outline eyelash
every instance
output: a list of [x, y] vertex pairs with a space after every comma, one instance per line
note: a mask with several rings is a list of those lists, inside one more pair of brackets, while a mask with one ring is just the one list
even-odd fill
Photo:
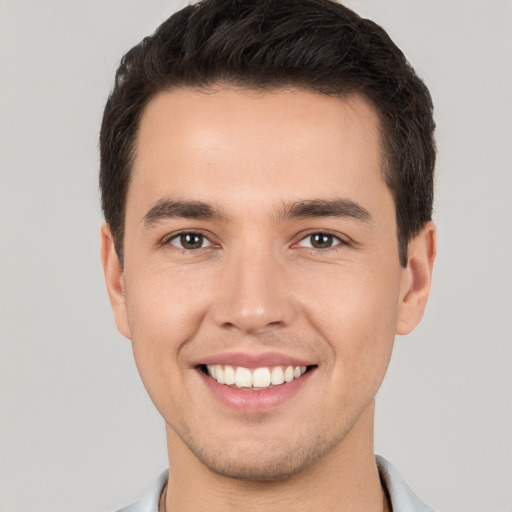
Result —
[[[171, 236], [166, 238], [162, 241], [161, 245], [171, 245], [176, 248], [185, 252], [193, 252], [202, 249], [209, 249], [215, 246], [208, 236], [201, 232], [192, 230], [186, 230], [176, 233]], [[207, 241], [210, 245], [205, 247], [201, 247], [194, 249], [189, 249], [172, 244], [172, 240], [178, 240], [182, 237], [187, 235], [191, 235], [201, 237], [203, 241]]]
[[[298, 242], [294, 243], [292, 247], [303, 247], [318, 252], [324, 252], [336, 250], [344, 246], [350, 245], [348, 241], [340, 237], [340, 236], [329, 231], [313, 231], [301, 237]], [[199, 231], [185, 230], [180, 232], [176, 233], [162, 241], [161, 245], [170, 245], [184, 252], [194, 252], [203, 249], [210, 249], [215, 248], [216, 244], [214, 244], [207, 235]], [[206, 241], [210, 244], [205, 247], [191, 248], [180, 247], [172, 243], [172, 241], [177, 240], [186, 235], [191, 235], [201, 237], [203, 242]], [[311, 245], [305, 247], [300, 245], [300, 244], [316, 235], [320, 235], [330, 237], [333, 239], [333, 245], [323, 248], [314, 247]]]
[[306, 248], [314, 251], [321, 252], [325, 252], [338, 249], [349, 244], [347, 240], [342, 238], [338, 235], [329, 231], [315, 231], [306, 234], [306, 235], [301, 237], [299, 241], [293, 246], [299, 246], [300, 243], [306, 240], [311, 238], [316, 235], [320, 235], [330, 237], [333, 239], [333, 245], [326, 248], [319, 248], [308, 246]]

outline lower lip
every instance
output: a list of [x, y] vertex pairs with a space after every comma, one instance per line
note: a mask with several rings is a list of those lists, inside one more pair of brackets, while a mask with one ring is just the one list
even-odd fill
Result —
[[260, 390], [240, 389], [232, 387], [219, 383], [199, 369], [197, 370], [204, 383], [217, 399], [229, 407], [244, 412], [262, 412], [271, 410], [279, 406], [296, 395], [309, 380], [316, 368], [312, 368], [300, 377], [295, 379], [290, 382]]

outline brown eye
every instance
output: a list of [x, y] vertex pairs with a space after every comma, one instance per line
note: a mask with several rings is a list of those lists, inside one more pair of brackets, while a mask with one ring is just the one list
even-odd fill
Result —
[[318, 233], [318, 234], [311, 235], [311, 243], [312, 247], [320, 249], [328, 248], [332, 246], [334, 241], [332, 235], [322, 233]]
[[202, 235], [198, 233], [190, 232], [185, 232], [174, 237], [170, 240], [170, 244], [182, 249], [191, 250], [201, 249], [202, 248], [211, 246], [211, 243]]
[[328, 233], [317, 232], [309, 235], [303, 238], [298, 245], [302, 247], [307, 247], [317, 249], [328, 249], [335, 246], [342, 244], [343, 242], [337, 237]]

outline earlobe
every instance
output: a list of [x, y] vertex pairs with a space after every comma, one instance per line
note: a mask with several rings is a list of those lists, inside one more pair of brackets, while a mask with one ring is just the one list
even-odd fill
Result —
[[104, 223], [101, 228], [100, 235], [100, 251], [106, 285], [109, 296], [112, 309], [117, 327], [121, 334], [131, 340], [131, 334], [128, 322], [127, 314], [126, 301], [124, 289], [124, 276], [122, 267], [115, 249], [112, 233], [107, 223]]
[[430, 220], [414, 239], [410, 241], [408, 248], [408, 266], [404, 269], [398, 314], [396, 333], [402, 335], [410, 333], [421, 321], [429, 295], [431, 284], [432, 272], [437, 250], [436, 225]]

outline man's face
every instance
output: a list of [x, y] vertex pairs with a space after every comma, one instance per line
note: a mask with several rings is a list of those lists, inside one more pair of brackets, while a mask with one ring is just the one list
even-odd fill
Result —
[[400, 319], [402, 303], [410, 284], [409, 271], [399, 265], [394, 202], [382, 178], [378, 115], [367, 101], [357, 95], [343, 100], [303, 91], [283, 90], [262, 94], [222, 88], [208, 94], [184, 89], [161, 93], [151, 100], [142, 117], [133, 174], [128, 194], [124, 248], [125, 260], [117, 297], [113, 291], [117, 325], [132, 340], [136, 362], [145, 386], [167, 424], [169, 449], [220, 474], [253, 479], [274, 479], [298, 472], [339, 450], [355, 450], [362, 441], [370, 443], [374, 395], [383, 379]]

